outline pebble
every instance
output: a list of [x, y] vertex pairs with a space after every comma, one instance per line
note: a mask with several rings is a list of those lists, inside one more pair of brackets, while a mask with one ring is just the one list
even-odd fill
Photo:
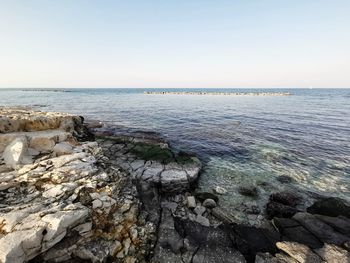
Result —
[[218, 186], [217, 185], [214, 189], [214, 192], [218, 194], [221, 194], [222, 195], [227, 193], [227, 190], [225, 188]]
[[187, 199], [187, 204], [189, 208], [195, 208], [196, 206], [196, 201], [194, 196], [188, 196]]

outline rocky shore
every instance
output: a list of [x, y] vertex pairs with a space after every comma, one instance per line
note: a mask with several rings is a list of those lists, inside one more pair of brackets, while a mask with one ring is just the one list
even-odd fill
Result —
[[149, 95], [200, 95], [211, 95], [232, 96], [288, 96], [293, 95], [289, 92], [207, 92], [203, 91], [199, 92], [194, 92], [174, 91], [158, 91], [150, 92], [152, 91], [147, 91], [143, 93]]
[[230, 194], [224, 188], [216, 188], [211, 192], [197, 192], [196, 184], [201, 168], [201, 163], [195, 156], [181, 152], [174, 153], [167, 142], [144, 133], [118, 135], [109, 133], [99, 128], [101, 124], [90, 122], [88, 126], [84, 125], [84, 118], [68, 114], [40, 112], [27, 109], [2, 107], [0, 114], [0, 263], [23, 262], [179, 262], [187, 263], [212, 262], [300, 262], [350, 262], [350, 205], [343, 199], [320, 197], [309, 208], [303, 205], [306, 201], [304, 196], [289, 192], [272, 193], [266, 207], [263, 223], [258, 227], [240, 224], [233, 215], [220, 207], [220, 196]]

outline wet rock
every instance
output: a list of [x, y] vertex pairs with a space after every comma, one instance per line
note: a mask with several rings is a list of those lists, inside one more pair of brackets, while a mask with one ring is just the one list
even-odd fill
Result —
[[227, 190], [225, 188], [218, 186], [217, 185], [214, 189], [214, 192], [218, 194], [222, 195], [227, 193]]
[[349, 203], [344, 200], [340, 198], [334, 197], [329, 197], [331, 198], [327, 198], [317, 201], [311, 206], [307, 209], [307, 212], [313, 214], [317, 214], [329, 216], [334, 217], [340, 216], [344, 216], [348, 218], [350, 218], [350, 207]]
[[240, 186], [238, 190], [238, 192], [242, 195], [252, 197], [257, 197], [259, 193], [258, 188], [256, 186], [252, 185], [248, 185], [246, 186]]
[[298, 211], [296, 208], [272, 201], [269, 201], [267, 205], [266, 210], [268, 217], [271, 219], [275, 217], [280, 217], [289, 218], [296, 214]]
[[274, 218], [273, 221], [274, 224], [278, 229], [282, 236], [282, 240], [288, 241], [292, 241], [307, 245], [308, 247], [313, 248], [319, 248], [323, 246], [323, 243], [319, 241], [316, 237], [302, 226], [296, 221], [292, 219], [286, 218]]
[[347, 263], [350, 262], [350, 253], [346, 250], [339, 247], [335, 245], [325, 244], [324, 247], [315, 250], [316, 254], [318, 254], [321, 258], [327, 262]]
[[286, 253], [291, 257], [297, 260], [298, 262], [303, 263], [323, 263], [324, 261], [316, 254], [309, 248], [307, 246], [294, 242], [290, 242], [284, 241], [286, 242], [277, 242], [276, 245], [279, 249]]
[[235, 245], [243, 255], [244, 255], [248, 262], [254, 262], [255, 255], [259, 252], [269, 252], [274, 254], [277, 250], [275, 246], [276, 242], [280, 241], [280, 237], [279, 233], [272, 228], [259, 228], [234, 224], [226, 228], [226, 232], [228, 232], [231, 237], [231, 239], [235, 241]]
[[217, 204], [219, 200], [219, 199], [215, 194], [207, 192], [198, 192], [194, 194], [194, 195], [198, 200], [202, 202], [206, 200], [207, 199], [211, 199], [215, 201]]
[[285, 205], [293, 207], [297, 206], [302, 200], [302, 198], [298, 195], [294, 193], [285, 191], [284, 192], [280, 192], [271, 194], [270, 196], [270, 200]]
[[217, 206], [216, 202], [212, 199], [206, 199], [205, 201], [204, 199], [203, 206], [210, 209], [215, 207]]
[[349, 237], [346, 236], [335, 231], [332, 227], [328, 225], [311, 214], [305, 213], [298, 213], [293, 216], [293, 219], [299, 222], [302, 226], [313, 234], [320, 240], [325, 243], [340, 245], [349, 240]]
[[321, 215], [319, 215], [315, 214], [314, 216], [318, 219], [324, 222], [334, 228], [338, 232], [350, 237], [350, 219], [341, 216], [337, 217], [332, 217]]
[[187, 199], [187, 206], [190, 208], [195, 208], [196, 206], [196, 201], [194, 196], [188, 196]]

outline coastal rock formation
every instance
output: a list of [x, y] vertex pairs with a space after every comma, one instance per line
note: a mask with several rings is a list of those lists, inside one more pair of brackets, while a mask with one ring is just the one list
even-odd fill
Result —
[[[259, 227], [239, 224], [235, 214], [227, 212], [220, 205], [219, 194], [227, 194], [223, 189], [215, 188], [213, 192], [197, 192], [194, 187], [201, 168], [201, 162], [194, 156], [180, 152], [175, 154], [165, 141], [139, 136], [119, 136], [112, 133], [108, 136], [101, 134], [92, 141], [82, 141], [95, 138], [83, 124], [83, 118], [67, 114], [38, 112], [29, 110], [5, 108], [0, 110], [0, 132], [0, 263], [41, 262], [151, 262], [155, 263], [178, 262], [188, 263], [195, 262], [283, 262], [350, 262], [350, 223], [347, 212], [347, 203], [340, 199], [333, 200], [321, 199], [307, 209], [301, 205], [304, 201], [301, 196], [288, 192], [272, 193], [266, 207], [267, 217]], [[257, 218], [260, 211], [253, 211], [252, 217]], [[336, 201], [336, 211], [329, 208]]]
[[74, 258], [94, 262], [104, 262], [110, 257], [128, 262], [135, 262], [138, 258], [143, 259], [150, 249], [144, 249], [147, 231], [154, 231], [151, 227], [140, 226], [137, 220], [140, 203], [135, 197], [136, 187], [132, 185], [127, 173], [107, 162], [101, 167], [100, 160], [104, 159], [103, 151], [96, 142], [77, 142], [85, 136], [86, 129], [77, 126], [82, 125], [82, 119], [75, 116], [57, 113], [46, 113], [13, 109], [6, 109], [1, 112], [7, 116], [1, 116], [2, 132], [7, 131], [0, 135], [0, 140], [4, 149], [1, 153], [0, 174], [0, 262], [28, 262], [65, 262]]

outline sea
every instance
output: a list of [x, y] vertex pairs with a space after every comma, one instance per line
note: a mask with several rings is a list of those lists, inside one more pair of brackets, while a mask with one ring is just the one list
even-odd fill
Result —
[[[350, 201], [350, 89], [136, 89], [0, 89], [0, 106], [32, 106], [44, 111], [56, 111], [74, 113], [92, 120], [99, 120], [114, 127], [135, 129], [158, 133], [169, 142], [173, 149], [195, 153], [203, 163], [203, 169], [198, 184], [198, 190], [211, 191], [217, 186], [225, 188], [228, 192], [220, 198], [221, 205], [233, 211], [241, 209], [242, 205], [256, 205], [262, 208], [271, 192], [286, 190], [307, 191], [320, 195], [341, 197]], [[205, 95], [166, 95], [144, 94], [144, 91], [161, 91], [249, 92], [290, 92], [292, 96], [237, 96]], [[258, 187], [258, 197], [248, 197], [240, 194], [238, 189], [242, 187]], [[289, 177], [290, 181], [285, 183], [281, 178]]]

